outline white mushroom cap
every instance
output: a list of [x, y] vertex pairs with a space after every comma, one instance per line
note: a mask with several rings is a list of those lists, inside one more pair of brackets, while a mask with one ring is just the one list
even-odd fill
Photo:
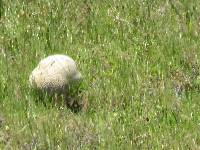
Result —
[[36, 68], [34, 69], [29, 77], [29, 81], [31, 86], [36, 88], [41, 89], [55, 91], [64, 90], [67, 85], [72, 84], [73, 84], [74, 81], [77, 81], [81, 79], [82, 78], [81, 74], [77, 69], [76, 64], [74, 60], [68, 56], [64, 55], [60, 55], [59, 54], [55, 55], [49, 56], [41, 60]]

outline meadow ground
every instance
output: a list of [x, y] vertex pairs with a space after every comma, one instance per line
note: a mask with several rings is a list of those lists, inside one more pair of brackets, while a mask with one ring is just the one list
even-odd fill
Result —
[[[66, 0], [26, 0], [0, 0], [0, 149], [179, 149], [200, 149], [200, 61], [200, 15], [200, 2], [196, 0], [192, 2], [188, 0], [159, 0], [155, 1], [139, 0], [109, 0], [105, 1], [91, 0]], [[41, 58], [56, 53], [67, 54], [76, 60], [79, 68], [84, 77], [81, 96], [88, 108], [75, 114], [67, 108], [60, 109], [51, 105], [46, 105], [37, 101], [38, 97], [28, 86], [28, 76]]]

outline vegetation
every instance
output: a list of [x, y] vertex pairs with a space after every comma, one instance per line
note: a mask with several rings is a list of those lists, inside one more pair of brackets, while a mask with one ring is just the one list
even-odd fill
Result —
[[[200, 149], [200, 143], [199, 129], [200, 125], [200, 61], [200, 35], [200, 2], [196, 0], [192, 1], [186, 0], [156, 0], [110, 0], [106, 1], [78, 0], [36, 0], [14, 0], [0, 0], [0, 149], [179, 149]], [[87, 107], [76, 113], [64, 106], [60, 108], [37, 101], [38, 95], [29, 88], [28, 81], [29, 75], [41, 58], [55, 53], [66, 54], [76, 60], [84, 78], [81, 96], [83, 101]]]

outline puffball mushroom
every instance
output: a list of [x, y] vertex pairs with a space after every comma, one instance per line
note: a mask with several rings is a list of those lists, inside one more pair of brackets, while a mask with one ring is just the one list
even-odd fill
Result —
[[36, 68], [34, 69], [29, 77], [29, 81], [31, 86], [39, 90], [45, 91], [51, 94], [59, 94], [59, 95], [63, 94], [64, 96], [68, 94], [68, 87], [74, 84], [82, 78], [81, 74], [77, 69], [76, 63], [73, 59], [66, 55], [62, 55], [56, 54], [58, 55], [52, 55], [45, 58], [41, 60]]

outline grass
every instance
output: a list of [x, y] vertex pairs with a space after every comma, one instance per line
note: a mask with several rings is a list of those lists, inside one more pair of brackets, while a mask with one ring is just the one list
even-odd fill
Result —
[[[200, 35], [200, 4], [198, 0], [191, 2], [187, 0], [146, 1], [134, 0], [99, 1], [81, 0], [74, 1], [54, 0], [22, 1], [0, 0], [0, 130], [0, 149], [200, 149], [200, 143], [199, 129], [200, 125], [200, 61]], [[84, 77], [82, 99], [88, 104], [86, 110], [78, 113], [73, 113], [67, 108], [47, 107], [41, 103], [35, 103], [39, 96], [33, 93], [28, 85], [28, 77], [32, 70], [43, 57], [57, 53], [66, 54], [75, 59]]]

